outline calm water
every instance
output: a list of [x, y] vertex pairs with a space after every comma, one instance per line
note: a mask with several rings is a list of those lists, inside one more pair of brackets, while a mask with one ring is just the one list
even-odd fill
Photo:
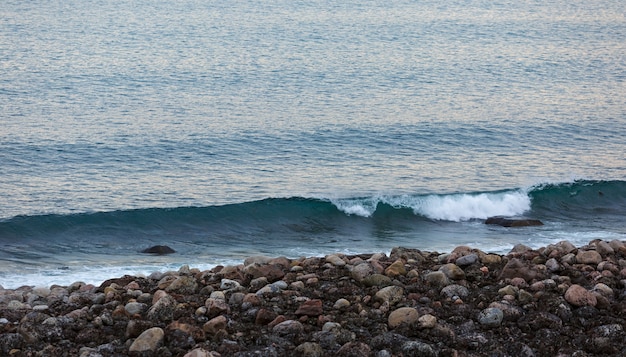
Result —
[[[445, 250], [462, 243], [490, 250], [505, 251], [518, 241], [534, 246], [567, 239], [583, 244], [592, 239], [626, 239], [626, 143], [626, 9], [621, 1], [255, 1], [7, 1], [0, 11], [0, 285], [70, 283], [79, 279], [97, 282], [116, 274], [234, 262], [250, 254], [289, 255], [384, 251], [398, 245]], [[481, 220], [491, 215], [534, 216], [545, 221], [544, 227], [518, 231], [483, 227]], [[136, 253], [152, 244], [169, 244], [178, 254], [159, 258]]]

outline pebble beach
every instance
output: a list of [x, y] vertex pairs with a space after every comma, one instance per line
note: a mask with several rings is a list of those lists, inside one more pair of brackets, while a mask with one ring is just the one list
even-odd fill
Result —
[[517, 245], [507, 254], [490, 254], [464, 245], [444, 254], [397, 247], [388, 255], [380, 253], [349, 256], [340, 254], [296, 259], [260, 256], [250, 257], [237, 266], [221, 266], [205, 271], [186, 266], [176, 271], [154, 273], [148, 276], [125, 276], [108, 280], [98, 286], [77, 282], [67, 286], [0, 288], [0, 356], [186, 356], [377, 356], [625, 356], [626, 349], [626, 242], [594, 240], [578, 248], [566, 240], [538, 249]]

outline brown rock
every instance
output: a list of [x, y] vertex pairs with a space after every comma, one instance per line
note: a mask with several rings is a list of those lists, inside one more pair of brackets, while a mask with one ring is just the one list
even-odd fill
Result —
[[273, 321], [279, 315], [273, 311], [263, 308], [262, 308], [258, 310], [258, 311], [255, 318], [255, 324], [260, 325], [266, 325]]
[[220, 330], [225, 330], [228, 322], [228, 320], [225, 316], [221, 315], [210, 320], [203, 325], [203, 331], [211, 335], [217, 334], [216, 333]]
[[595, 306], [597, 303], [597, 299], [595, 295], [590, 291], [579, 285], [574, 284], [569, 287], [565, 293], [564, 297], [566, 301], [575, 306]]
[[406, 270], [404, 266], [404, 262], [402, 259], [398, 259], [393, 263], [386, 269], [385, 270], [385, 275], [390, 277], [394, 277], [402, 275], [406, 275]]
[[244, 269], [244, 273], [248, 275], [253, 279], [261, 277], [267, 278], [269, 282], [273, 282], [277, 281], [281, 279], [285, 276], [286, 272], [286, 268], [279, 264], [270, 264], [260, 265], [255, 263], [247, 266]]
[[221, 314], [227, 314], [230, 312], [230, 308], [228, 304], [222, 299], [209, 298], [205, 301], [205, 305], [207, 309], [206, 315], [209, 317], [214, 317]]
[[195, 341], [200, 341], [205, 339], [205, 334], [203, 330], [196, 326], [191, 324], [183, 323], [178, 321], [174, 321], [167, 326], [166, 330], [168, 331], [179, 330], [183, 332], [192, 337]]
[[513, 258], [506, 264], [502, 271], [500, 275], [500, 279], [513, 278], [518, 277], [522, 278], [527, 281], [530, 281], [534, 279], [538, 276], [538, 272], [534, 269], [530, 267], [521, 260], [516, 258]]
[[396, 247], [391, 250], [390, 257], [391, 259], [396, 260], [400, 258], [406, 261], [410, 260], [414, 260], [419, 263], [425, 260], [425, 259], [420, 250], [416, 249], [400, 247]]
[[163, 341], [164, 335], [164, 330], [158, 327], [154, 327], [145, 331], [134, 340], [129, 349], [129, 353], [146, 353], [155, 352], [159, 348]]
[[302, 304], [298, 308], [295, 313], [297, 315], [318, 316], [323, 314], [323, 310], [322, 301], [318, 299], [315, 299], [306, 301]]
[[485, 254], [487, 255], [481, 256], [481, 263], [485, 265], [500, 264], [502, 260], [502, 258], [500, 255], [494, 254]]
[[418, 322], [419, 315], [418, 311], [414, 308], [408, 307], [402, 307], [392, 311], [389, 315], [388, 320], [388, 324], [389, 328], [393, 329], [403, 325], [407, 325], [409, 326], [413, 325]]
[[587, 251], [579, 250], [578, 254], [576, 256], [576, 262], [580, 264], [585, 264], [597, 266], [602, 260], [602, 256], [596, 251], [591, 250]]
[[336, 357], [357, 357], [366, 356], [370, 355], [371, 350], [368, 345], [362, 342], [348, 342], [341, 347], [337, 352]]

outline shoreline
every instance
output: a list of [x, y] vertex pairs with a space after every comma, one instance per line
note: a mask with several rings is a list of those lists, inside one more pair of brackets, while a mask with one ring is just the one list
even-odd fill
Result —
[[107, 280], [98, 286], [77, 282], [67, 286], [0, 288], [0, 354], [10, 356], [253, 356], [472, 356], [495, 355], [528, 356], [617, 356], [626, 354], [626, 241], [593, 240], [588, 245], [577, 247], [566, 241], [534, 249], [519, 244], [506, 254], [493, 254], [462, 245], [444, 254], [397, 247], [388, 255], [381, 253], [352, 255], [332, 254], [322, 257], [291, 259], [280, 257], [250, 257], [237, 266], [220, 266], [204, 271], [184, 266], [177, 271], [156, 272], [146, 277], [124, 276]]

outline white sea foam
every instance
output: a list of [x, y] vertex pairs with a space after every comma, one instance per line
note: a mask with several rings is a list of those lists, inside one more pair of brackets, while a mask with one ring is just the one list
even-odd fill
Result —
[[363, 217], [370, 217], [375, 211], [380, 200], [379, 198], [373, 197], [374, 198], [356, 199], [335, 199], [330, 201], [340, 210], [349, 215], [355, 215]]
[[476, 195], [466, 194], [439, 196], [434, 195], [425, 197], [417, 206], [413, 206], [414, 211], [429, 218], [438, 220], [459, 221], [466, 221], [472, 219], [484, 219], [494, 216], [513, 216], [520, 215], [529, 210], [531, 201], [526, 193], [519, 191], [514, 192], [498, 193], [484, 193]]
[[522, 214], [530, 209], [531, 200], [527, 193], [521, 190], [496, 193], [466, 194], [415, 196], [406, 195], [398, 196], [379, 196], [370, 198], [334, 200], [332, 202], [338, 209], [349, 215], [356, 215], [364, 217], [369, 217], [375, 213], [378, 203], [384, 203], [396, 208], [411, 208], [415, 214], [432, 219], [458, 222], [474, 219], [484, 219], [494, 216], [514, 216]]
[[[21, 286], [48, 287], [52, 285], [68, 286], [74, 282], [83, 282], [87, 284], [99, 285], [106, 280], [121, 277], [125, 275], [138, 276], [147, 276], [155, 272], [178, 271], [183, 264], [175, 263], [164, 265], [127, 266], [121, 265], [100, 266], [102, 265], [86, 266], [71, 266], [66, 269], [50, 268], [40, 268], [27, 273], [13, 274], [7, 274], [0, 277], [0, 286], [6, 289], [15, 289]], [[188, 264], [192, 268], [196, 268], [202, 270], [209, 270], [218, 264]], [[241, 261], [231, 262], [238, 265]], [[225, 265], [231, 265], [224, 261]]]

